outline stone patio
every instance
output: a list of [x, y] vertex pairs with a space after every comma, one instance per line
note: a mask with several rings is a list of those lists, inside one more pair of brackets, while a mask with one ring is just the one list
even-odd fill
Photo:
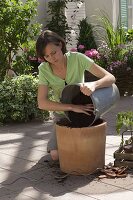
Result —
[[[43, 162], [48, 158], [46, 150], [47, 142], [50, 136], [52, 129], [52, 121], [43, 123], [35, 122], [24, 124], [14, 124], [2, 126], [0, 128], [0, 200], [51, 200], [55, 199], [60, 200], [117, 200], [121, 199], [128, 200], [133, 200], [133, 171], [132, 169], [126, 178], [111, 179], [107, 179], [107, 178], [99, 180], [96, 175], [84, 176], [77, 176], [71, 175], [66, 178], [63, 182], [59, 182], [55, 178], [56, 175], [58, 175], [59, 169], [55, 166], [56, 167], [49, 166], [48, 162]], [[114, 161], [113, 157], [113, 153], [118, 147], [120, 143], [121, 137], [116, 135], [115, 126], [116, 114], [120, 111], [133, 110], [133, 97], [122, 97], [121, 99], [113, 109], [102, 117], [108, 122], [107, 136], [106, 141], [106, 164]]]

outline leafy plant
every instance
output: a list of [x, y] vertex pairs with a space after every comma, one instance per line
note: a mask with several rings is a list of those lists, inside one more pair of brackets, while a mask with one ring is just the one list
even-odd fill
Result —
[[133, 29], [129, 29], [126, 34], [126, 38], [127, 42], [132, 42], [133, 40]]
[[100, 39], [100, 40], [105, 42], [110, 50], [110, 53], [112, 61], [116, 61], [120, 59], [121, 56], [122, 58], [122, 49], [118, 47], [125, 44], [126, 44], [126, 32], [122, 26], [119, 19], [118, 18], [117, 25], [115, 28], [109, 18], [109, 16], [105, 12], [101, 10], [99, 15], [97, 17], [96, 15], [97, 22], [96, 20], [97, 24], [94, 27], [94, 32], [96, 32], [96, 33]]
[[117, 114], [116, 125], [116, 130], [119, 135], [120, 133], [120, 132], [123, 127], [127, 130], [129, 129], [133, 131], [133, 112], [131, 111], [128, 111], [124, 112], [120, 112]]
[[[120, 135], [120, 131], [122, 136], [121, 141], [120, 148], [126, 145], [130, 145], [129, 144], [133, 145], [133, 134], [132, 136], [133, 130], [133, 112], [131, 111], [128, 111], [124, 112], [120, 112], [117, 114], [116, 125], [116, 130], [119, 135]], [[122, 135], [126, 132], [130, 132], [131, 133], [131, 137], [127, 140], [124, 141], [124, 135]]]
[[124, 44], [126, 43], [126, 33], [124, 29], [120, 23], [120, 21], [118, 18], [117, 25], [115, 28], [109, 18], [109, 16], [105, 12], [101, 10], [99, 16], [97, 16], [97, 21], [99, 22], [98, 25], [95, 26], [94, 29], [100, 31], [102, 30], [103, 32], [103, 34], [100, 34], [100, 38], [105, 41], [110, 49], [114, 49], [117, 45]]
[[0, 33], [0, 58], [1, 56], [0, 63], [0, 75], [1, 79], [5, 73], [6, 69], [11, 68], [12, 66], [12, 62], [14, 59], [18, 51], [21, 47], [22, 44], [27, 42], [31, 39], [35, 39], [33, 38], [39, 33], [40, 29], [40, 24], [33, 22], [31, 22], [35, 16], [37, 12], [37, 0], [28, 0], [24, 3], [20, 0], [2, 0], [4, 1], [0, 1], [0, 28], [1, 26]]
[[124, 54], [124, 58], [127, 64], [128, 68], [129, 68], [133, 69], [133, 48], [131, 49], [130, 49]]
[[67, 10], [67, 3], [70, 2], [81, 2], [79, 1], [83, 2], [80, 0], [57, 0], [53, 1], [49, 1], [48, 4], [48, 12], [47, 10], [50, 20], [49, 19], [45, 28], [49, 29], [50, 30], [55, 32], [61, 36], [67, 41], [65, 42], [70, 42], [71, 38], [70, 40], [71, 27], [68, 26], [67, 19], [65, 15], [65, 7]]
[[22, 49], [21, 54], [19, 53], [16, 54], [16, 57], [12, 64], [13, 68], [18, 75], [25, 74], [33, 73], [36, 72], [37, 74], [38, 70], [38, 65], [39, 67], [40, 63], [44, 61], [44, 60], [37, 57], [35, 47], [35, 43], [37, 43], [33, 40], [28, 41], [30, 42], [25, 43], [22, 45]]
[[[49, 115], [49, 111], [42, 111], [38, 109], [37, 102], [37, 92], [38, 82], [38, 78], [31, 75], [22, 75], [12, 79], [5, 79], [0, 85], [0, 94], [1, 92], [0, 99], [0, 121], [1, 123], [13, 121], [18, 122], [26, 122], [33, 119], [47, 119]], [[50, 91], [49, 97], [51, 98], [52, 97], [52, 93]]]
[[64, 10], [66, 6], [66, 2], [68, 1], [60, 0], [56, 0], [58, 1], [54, 1], [48, 2], [48, 13], [51, 19], [50, 22], [49, 20], [46, 26], [48, 29], [57, 33], [65, 39], [66, 39], [67, 34], [70, 32], [70, 27], [68, 25]]
[[96, 43], [94, 38], [92, 29], [92, 25], [87, 22], [87, 18], [80, 20], [79, 25], [78, 23], [79, 32], [79, 36], [78, 34], [77, 41], [78, 39], [77, 47], [82, 44], [83, 45], [85, 46], [85, 50], [95, 49], [97, 48]]

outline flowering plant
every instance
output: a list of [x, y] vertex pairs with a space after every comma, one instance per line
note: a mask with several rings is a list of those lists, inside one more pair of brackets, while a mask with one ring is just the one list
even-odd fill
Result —
[[[104, 68], [111, 73], [116, 77], [116, 83], [120, 91], [120, 94], [123, 95], [126, 93], [130, 95], [131, 94], [133, 94], [133, 86], [132, 88], [133, 82], [133, 47], [121, 44], [117, 45], [113, 48], [109, 48], [107, 44], [103, 42], [98, 48], [99, 49], [93, 49], [87, 50], [83, 45], [79, 45], [77, 49], [71, 49], [74, 51], [79, 51], [81, 52], [95, 61], [95, 63]], [[90, 81], [90, 78], [92, 79], [91, 81], [96, 80], [92, 77], [87, 75], [85, 76], [87, 81]]]
[[93, 49], [87, 50], [85, 46], [81, 44], [76, 48], [71, 48], [70, 51], [75, 52], [77, 51], [80, 52], [93, 59], [97, 59], [99, 56], [99, 54], [97, 50], [95, 49]]
[[128, 49], [130, 50], [126, 52], [125, 55], [124, 59], [127, 64], [127, 66], [133, 69], [133, 49]]
[[[38, 67], [42, 61], [43, 63], [44, 61], [44, 60], [38, 57], [37, 56], [35, 50], [35, 41], [30, 40], [27, 44], [23, 44], [21, 48], [21, 52], [18, 54], [16, 56], [15, 60], [13, 62], [13, 69], [14, 69], [16, 73], [20, 75], [20, 74], [33, 73], [38, 71]], [[20, 67], [21, 65], [21, 69]]]
[[95, 49], [90, 49], [92, 50], [87, 50], [85, 51], [85, 55], [93, 59], [98, 59], [99, 57], [99, 52]]

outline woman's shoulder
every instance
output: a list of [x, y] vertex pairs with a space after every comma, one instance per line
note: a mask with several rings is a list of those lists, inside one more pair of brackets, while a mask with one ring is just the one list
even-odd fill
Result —
[[38, 69], [42, 71], [42, 70], [45, 71], [48, 67], [48, 63], [46, 62], [42, 62], [38, 67]]
[[65, 54], [68, 56], [73, 57], [80, 55], [81, 53], [74, 51], [76, 52], [69, 51]]
[[81, 54], [83, 53], [78, 52], [74, 52], [68, 51], [66, 54], [67, 58], [70, 59], [77, 59], [83, 57], [85, 56]]
[[67, 58], [72, 61], [73, 60], [77, 61], [76, 60], [78, 61], [81, 60], [79, 61], [84, 60], [88, 57], [82, 53], [78, 52], [74, 52], [68, 51], [66, 54]]

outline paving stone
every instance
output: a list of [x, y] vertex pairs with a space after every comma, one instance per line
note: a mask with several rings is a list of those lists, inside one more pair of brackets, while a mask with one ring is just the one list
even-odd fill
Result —
[[118, 146], [113, 147], [115, 146], [111, 146], [107, 148], [106, 147], [105, 154], [108, 155], [113, 156], [114, 152], [118, 149]]
[[126, 186], [131, 185], [133, 184], [133, 175], [129, 174], [128, 175], [126, 178], [122, 178], [110, 179], [106, 178], [101, 180], [102, 183], [104, 183], [118, 187], [125, 189], [124, 188], [126, 189]]
[[21, 148], [19, 145], [20, 144], [2, 144], [4, 145], [0, 145], [0, 153], [3, 153], [9, 155], [15, 155], [20, 151], [24, 149], [24, 147]]
[[34, 162], [36, 162], [42, 158], [47, 152], [40, 151], [36, 150], [33, 148], [31, 149], [29, 149], [20, 151], [18, 156], [17, 157], [27, 160]]
[[[125, 185], [125, 189], [133, 191], [133, 184], [128, 183], [130, 184], [126, 186]], [[133, 177], [133, 172], [132, 174], [132, 179]]]
[[120, 199], [129, 200], [133, 200], [133, 192], [131, 191], [119, 189], [119, 190], [116, 191], [105, 195], [94, 195], [93, 197], [97, 199], [98, 198], [100, 200], [122, 200]]
[[106, 136], [106, 143], [112, 145], [118, 145], [119, 147], [121, 140], [121, 136], [108, 135], [110, 136]]
[[9, 195], [10, 194], [10, 190], [4, 187], [0, 184], [0, 198], [6, 195]]
[[[32, 197], [29, 197], [21, 194], [17, 194], [15, 195], [15, 194], [10, 194], [2, 197], [0, 197], [0, 200], [34, 200]], [[37, 200], [37, 199], [34, 199]], [[38, 199], [39, 200], [39, 199]]]
[[21, 141], [21, 140], [23, 137], [23, 135], [18, 134], [14, 133], [10, 132], [12, 133], [8, 132], [6, 133], [0, 133], [0, 137], [1, 135], [0, 140], [0, 145], [3, 144], [7, 144]]
[[[117, 179], [107, 179], [98, 180], [98, 174], [88, 176], [86, 175], [79, 176], [69, 175], [64, 181], [60, 182], [55, 178], [59, 176], [60, 171], [59, 167], [51, 167], [48, 163], [43, 161], [47, 159], [47, 155], [46, 149], [48, 140], [51, 134], [53, 122], [49, 121], [50, 122], [43, 123], [33, 122], [25, 124], [11, 124], [6, 126], [0, 127], [0, 133], [1, 137], [0, 142], [0, 156], [1, 160], [0, 165], [0, 180], [1, 184], [0, 191], [0, 200], [28, 200], [32, 199], [39, 200], [77, 200], [91, 200], [95, 199], [100, 200], [118, 200], [124, 198], [124, 200], [133, 200], [133, 173], [128, 174], [127, 178]], [[106, 147], [105, 164], [107, 164], [114, 161], [113, 154], [115, 150], [119, 147], [121, 140], [121, 136], [117, 135], [115, 126], [116, 120], [116, 116], [118, 112], [126, 110], [132, 110], [133, 106], [133, 97], [123, 97], [117, 105], [102, 117], [107, 121], [108, 126], [107, 128]], [[124, 139], [128, 138], [130, 134], [125, 134]], [[4, 185], [6, 183], [8, 184], [13, 183], [10, 185]]]
[[[47, 152], [47, 143], [48, 143], [48, 141], [44, 141], [44, 144], [42, 145], [35, 146], [31, 148], [31, 149], [38, 150], [38, 151], [41, 151], [45, 153]], [[29, 149], [30, 149], [30, 148]]]
[[110, 163], [114, 164], [114, 160], [113, 156], [107, 155], [105, 155], [105, 165], [108, 165]]
[[102, 181], [93, 181], [89, 183], [90, 184], [84, 185], [85, 186], [79, 188], [74, 191], [79, 192], [80, 192], [80, 193], [88, 195], [92, 197], [95, 197], [95, 195], [97, 196], [102, 195], [109, 194], [107, 193], [112, 193], [116, 192], [116, 191], [121, 188], [119, 188], [115, 186], [101, 182]]
[[1, 169], [0, 167], [0, 183], [2, 183], [6, 180], [10, 178], [8, 177], [12, 178], [10, 177], [14, 178], [16, 176], [17, 178], [17, 174], [11, 171], [5, 169]]
[[[12, 194], [12, 193], [8, 195], [2, 197], [2, 199], [0, 196], [0, 200], [29, 200], [33, 199], [38, 200], [78, 200], [76, 199], [81, 200], [96, 200], [96, 199], [97, 198], [90, 197], [88, 195], [84, 195], [79, 193], [71, 192], [64, 194], [60, 194], [57, 196], [52, 196], [49, 194], [47, 194], [42, 191], [38, 191], [31, 187], [29, 187], [25, 189], [20, 193], [18, 194], [19, 193]], [[97, 200], [98, 200], [98, 197], [97, 199]]]
[[[20, 173], [26, 170], [27, 170], [32, 167], [35, 163], [33, 162], [28, 161], [17, 158], [13, 156], [8, 155], [3, 153], [0, 153], [1, 162], [0, 163], [0, 168], [2, 168], [10, 170], [14, 172], [16, 172]], [[27, 156], [28, 158], [28, 155]]]

